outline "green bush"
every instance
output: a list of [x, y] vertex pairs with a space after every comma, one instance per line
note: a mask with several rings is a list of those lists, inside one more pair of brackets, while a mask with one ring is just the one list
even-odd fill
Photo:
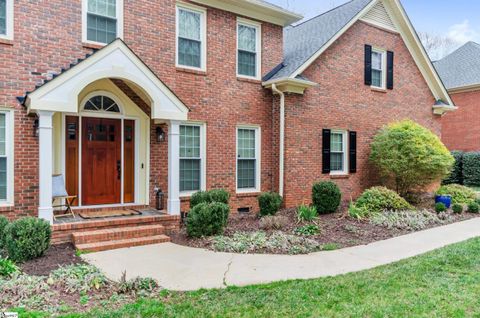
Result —
[[4, 216], [0, 216], [0, 257], [2, 254], [3, 249], [4, 251], [5, 245], [5, 229], [9, 223], [8, 219]]
[[0, 256], [0, 278], [3, 277], [8, 277], [20, 271], [18, 267], [19, 266], [16, 266], [14, 262], [7, 258], [1, 258]]
[[365, 190], [362, 194], [350, 208], [350, 215], [353, 216], [358, 215], [358, 218], [370, 217], [372, 215], [377, 214], [385, 210], [391, 210], [395, 211], [412, 209], [412, 207], [406, 200], [399, 196], [396, 192], [384, 187], [372, 187], [372, 188]]
[[478, 204], [475, 202], [468, 204], [468, 212], [473, 213], [479, 213], [480, 208], [479, 204]]
[[317, 210], [315, 206], [311, 206], [303, 205], [298, 208], [297, 215], [299, 221], [303, 221], [310, 222], [317, 218], [318, 215]]
[[389, 124], [376, 135], [372, 144], [372, 148], [370, 158], [371, 162], [378, 168], [381, 175], [386, 179], [394, 183], [397, 191], [403, 196], [410, 192], [414, 192], [417, 189], [429, 185], [438, 180], [442, 180], [450, 174], [455, 159], [440, 140], [438, 136], [422, 126], [410, 120], [406, 120], [398, 122]]
[[274, 215], [277, 213], [281, 206], [283, 202], [283, 198], [277, 193], [273, 192], [265, 192], [267, 193], [263, 193], [258, 196], [258, 201], [260, 209], [260, 216]]
[[455, 161], [450, 174], [447, 178], [442, 181], [443, 186], [444, 185], [449, 184], [463, 184], [463, 158], [464, 152], [460, 151], [452, 151], [451, 153], [454, 158]]
[[438, 213], [445, 212], [447, 209], [444, 203], [440, 202], [439, 202], [435, 204], [435, 211]]
[[214, 190], [206, 191], [200, 191], [193, 194], [190, 199], [190, 207], [192, 208], [201, 203], [207, 203], [218, 202], [223, 203], [228, 205], [229, 203], [230, 195], [226, 190], [222, 189], [212, 189]]
[[469, 153], [465, 153], [463, 157], [463, 184], [471, 186], [480, 186], [480, 152], [471, 152]]
[[324, 214], [333, 213], [337, 210], [340, 205], [341, 199], [341, 193], [339, 187], [335, 183], [327, 181], [329, 182], [320, 182], [313, 185], [312, 190], [312, 200], [318, 214]]
[[199, 204], [192, 208], [188, 214], [186, 221], [186, 227], [188, 236], [193, 237], [197, 237], [217, 235], [223, 234], [225, 226], [226, 226], [230, 209], [227, 204], [218, 202], [206, 203], [205, 202]]
[[450, 195], [452, 198], [452, 203], [464, 204], [468, 204], [474, 202], [476, 198], [476, 194], [475, 191], [465, 186], [460, 185], [456, 184], [446, 185], [442, 186], [436, 191], [436, 195]]
[[457, 214], [461, 214], [463, 211], [463, 205], [456, 203], [452, 205], [452, 211]]
[[364, 208], [360, 208], [358, 207], [353, 203], [352, 202], [349, 206], [348, 211], [350, 217], [361, 220], [370, 216], [370, 212]]
[[49, 247], [51, 236], [51, 228], [49, 222], [38, 218], [28, 217], [26, 218], [19, 219], [7, 225], [5, 232], [5, 245], [10, 259], [16, 262], [21, 262], [33, 259], [42, 256]]

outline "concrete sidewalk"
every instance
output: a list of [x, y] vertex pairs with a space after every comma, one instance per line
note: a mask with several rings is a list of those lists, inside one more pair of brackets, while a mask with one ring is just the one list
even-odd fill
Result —
[[232, 285], [241, 286], [293, 279], [306, 279], [338, 275], [368, 269], [414, 256], [455, 243], [480, 236], [480, 217], [470, 220], [431, 229], [365, 245], [333, 251], [318, 252], [307, 255], [288, 256], [284, 255], [253, 255], [221, 253], [167, 243], [81, 255], [83, 259], [101, 269], [110, 279], [118, 280], [124, 270], [128, 278], [141, 277], [150, 277], [158, 280], [159, 284], [168, 290], [196, 290], [202, 288], [220, 288]]

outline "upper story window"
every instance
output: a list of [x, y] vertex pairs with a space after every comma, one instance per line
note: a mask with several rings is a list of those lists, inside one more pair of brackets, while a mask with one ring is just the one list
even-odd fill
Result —
[[373, 49], [372, 52], [372, 86], [374, 87], [381, 88], [385, 88], [385, 52], [383, 51]]
[[206, 71], [206, 13], [205, 9], [190, 5], [177, 5], [177, 43], [176, 66], [184, 67]]
[[261, 28], [260, 24], [239, 19], [237, 25], [237, 75], [243, 77], [248, 77], [258, 79], [260, 78], [261, 65]]
[[119, 37], [122, 37], [123, 27], [123, 0], [83, 0], [84, 4], [84, 41], [98, 43], [107, 44]]
[[13, 38], [13, 0], [0, 0], [0, 38], [12, 40]]

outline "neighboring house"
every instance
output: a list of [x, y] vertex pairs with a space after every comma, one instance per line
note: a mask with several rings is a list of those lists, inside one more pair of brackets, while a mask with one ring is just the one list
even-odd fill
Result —
[[475, 151], [480, 151], [480, 45], [473, 42], [469, 42], [464, 45], [446, 57], [433, 63], [459, 110], [447, 115], [442, 118], [442, 137], [443, 141], [450, 150]]
[[312, 183], [321, 180], [333, 180], [339, 185], [346, 201], [376, 181], [368, 160], [370, 143], [379, 128], [392, 121], [410, 118], [440, 134], [440, 115], [455, 107], [428, 58], [399, 0], [355, 0], [293, 27], [285, 27], [301, 20], [301, 16], [260, 0], [125, 1], [116, 0], [48, 1], [38, 2], [0, 0], [0, 76], [2, 83], [0, 87], [0, 197], [3, 213], [13, 217], [35, 214], [52, 222], [52, 174], [65, 175], [68, 192], [79, 196], [79, 210], [155, 206], [155, 190], [162, 189], [167, 198], [166, 210], [173, 216], [188, 210], [188, 198], [194, 191], [225, 187], [230, 192], [233, 211], [257, 211], [257, 194], [263, 191], [278, 191], [284, 196], [286, 207], [292, 207], [310, 201]]

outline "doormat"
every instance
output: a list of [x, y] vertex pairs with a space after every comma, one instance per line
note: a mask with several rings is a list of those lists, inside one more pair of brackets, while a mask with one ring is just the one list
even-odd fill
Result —
[[137, 215], [141, 215], [142, 213], [138, 211], [130, 210], [112, 210], [110, 211], [91, 211], [78, 213], [82, 218], [87, 219], [103, 218], [110, 217], [131, 216]]

